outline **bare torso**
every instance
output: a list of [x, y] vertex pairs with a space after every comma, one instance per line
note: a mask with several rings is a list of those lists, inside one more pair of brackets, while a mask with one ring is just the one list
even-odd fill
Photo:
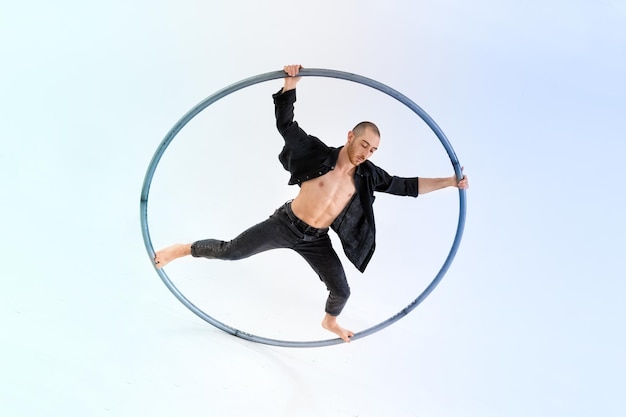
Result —
[[330, 171], [326, 174], [308, 181], [302, 183], [299, 193], [292, 203], [292, 209], [295, 215], [312, 227], [321, 228], [329, 227], [336, 218], [350, 201], [355, 192], [354, 178], [354, 168], [347, 170], [341, 170], [338, 165], [335, 169]]

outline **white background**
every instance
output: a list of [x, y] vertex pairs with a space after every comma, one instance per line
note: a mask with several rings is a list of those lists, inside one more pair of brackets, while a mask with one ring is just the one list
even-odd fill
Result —
[[[512, 416], [622, 416], [626, 411], [624, 341], [624, 195], [622, 190], [626, 91], [626, 8], [621, 1], [415, 1], [228, 1], [111, 1], [102, 3], [63, 1], [4, 2], [0, 15], [1, 207], [0, 414], [4, 416]], [[471, 180], [465, 233], [458, 255], [444, 280], [421, 306], [391, 327], [354, 343], [316, 349], [286, 349], [255, 344], [231, 336], [203, 322], [178, 302], [160, 281], [144, 248], [139, 225], [139, 195], [149, 161], [168, 130], [187, 110], [212, 93], [243, 78], [279, 69], [289, 63], [354, 72], [388, 84], [421, 105], [445, 131]], [[245, 89], [211, 106], [183, 130], [167, 151], [152, 182], [149, 219], [155, 247], [210, 237], [228, 238], [265, 217], [295, 193], [277, 159], [282, 140], [274, 128], [271, 96], [282, 84], [277, 80]], [[322, 284], [293, 252], [277, 251], [236, 263], [187, 259], [172, 264], [166, 272], [187, 296], [215, 317], [248, 332], [282, 339], [309, 340], [329, 337], [319, 326], [326, 294]], [[450, 247], [458, 213], [458, 193], [448, 190], [417, 198], [377, 197], [378, 249], [365, 275], [345, 263], [353, 294], [342, 319], [345, 326], [359, 331], [392, 315], [413, 300], [434, 276]], [[444, 151], [415, 115], [389, 97], [350, 82], [307, 78], [298, 87], [297, 119], [307, 131], [338, 147], [349, 129], [364, 118], [380, 124], [382, 144], [373, 161], [396, 175], [440, 176], [453, 174]]]

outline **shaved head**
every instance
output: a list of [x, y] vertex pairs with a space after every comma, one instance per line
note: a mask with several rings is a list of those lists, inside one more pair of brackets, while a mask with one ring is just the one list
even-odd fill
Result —
[[370, 129], [374, 134], [380, 138], [380, 132], [378, 128], [374, 123], [367, 121], [363, 121], [359, 123], [352, 129], [352, 131], [356, 137], [360, 136], [365, 133], [366, 130]]

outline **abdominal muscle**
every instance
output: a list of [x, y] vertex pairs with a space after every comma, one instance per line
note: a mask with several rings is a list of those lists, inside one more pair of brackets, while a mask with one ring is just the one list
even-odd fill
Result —
[[299, 194], [292, 202], [291, 206], [294, 213], [297, 217], [309, 225], [316, 228], [325, 228], [330, 226], [335, 219], [342, 211], [349, 202], [354, 194], [355, 190], [354, 182], [352, 174], [341, 173], [336, 170], [331, 170], [327, 174], [302, 183]]

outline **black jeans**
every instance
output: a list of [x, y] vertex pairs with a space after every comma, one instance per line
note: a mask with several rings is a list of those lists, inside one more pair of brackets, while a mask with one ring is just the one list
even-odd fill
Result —
[[279, 208], [265, 221], [251, 227], [232, 240], [226, 241], [213, 239], [201, 240], [193, 243], [191, 249], [192, 256], [213, 259], [233, 260], [242, 259], [267, 250], [282, 248], [288, 248], [294, 250], [304, 258], [318, 275], [330, 292], [326, 303], [325, 312], [333, 316], [339, 316], [350, 295], [350, 290], [342, 264], [332, 246], [328, 233], [328, 228], [321, 229], [313, 228], [295, 216], [291, 208], [291, 202], [287, 202]]

